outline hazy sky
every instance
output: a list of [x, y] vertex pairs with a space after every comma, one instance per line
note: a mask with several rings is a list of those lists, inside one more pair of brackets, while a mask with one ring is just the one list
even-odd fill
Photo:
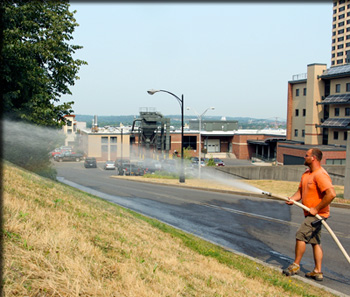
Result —
[[[181, 114], [180, 106], [174, 97], [165, 93], [158, 93], [152, 96], [147, 94], [148, 89], [161, 89], [169, 91], [180, 97], [184, 94], [185, 108], [190, 107], [201, 113], [208, 107], [215, 106], [215, 111], [208, 111], [207, 115], [232, 116], [243, 116], [259, 118], [286, 118], [287, 84], [294, 74], [306, 73], [308, 63], [324, 63], [330, 66], [332, 19], [332, 1], [317, 3], [264, 3], [260, 4], [228, 3], [165, 3], [161, 4], [151, 3], [82, 3], [76, 2], [71, 4], [71, 10], [77, 10], [75, 16], [79, 26], [74, 33], [74, 43], [85, 47], [76, 53], [75, 57], [87, 61], [89, 65], [82, 67], [78, 75], [80, 78], [71, 89], [74, 95], [61, 97], [63, 101], [75, 101], [73, 108], [75, 114], [104, 115], [138, 115], [141, 107], [153, 107], [164, 115]], [[186, 111], [186, 115], [194, 115], [193, 111]]]

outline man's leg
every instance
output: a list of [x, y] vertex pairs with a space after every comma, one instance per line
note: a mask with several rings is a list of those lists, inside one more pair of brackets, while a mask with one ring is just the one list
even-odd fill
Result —
[[322, 248], [320, 244], [312, 244], [313, 249], [313, 253], [314, 257], [315, 267], [314, 271], [317, 272], [321, 272], [322, 270], [322, 268], [323, 252]]
[[301, 260], [306, 249], [306, 243], [303, 241], [297, 239], [296, 241], [295, 250], [295, 258], [294, 263], [300, 265]]

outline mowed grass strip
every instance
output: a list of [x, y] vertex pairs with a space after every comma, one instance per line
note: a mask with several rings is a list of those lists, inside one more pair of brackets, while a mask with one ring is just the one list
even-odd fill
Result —
[[333, 296], [327, 292], [294, 279], [284, 277], [278, 272], [260, 265], [246, 258], [234, 254], [214, 245], [161, 223], [59, 183], [38, 176], [5, 162], [3, 166], [3, 214], [4, 218], [3, 231], [4, 240], [3, 253], [3, 290], [5, 296]]

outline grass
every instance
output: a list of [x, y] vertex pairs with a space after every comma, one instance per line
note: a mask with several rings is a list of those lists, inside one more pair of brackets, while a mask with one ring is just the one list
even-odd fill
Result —
[[258, 264], [248, 258], [236, 255], [208, 242], [164, 224], [75, 189], [38, 176], [5, 162], [3, 168], [3, 212], [4, 218], [3, 233], [4, 239], [3, 256], [3, 292], [5, 296], [334, 296], [329, 293], [292, 278], [283, 277], [279, 272]]

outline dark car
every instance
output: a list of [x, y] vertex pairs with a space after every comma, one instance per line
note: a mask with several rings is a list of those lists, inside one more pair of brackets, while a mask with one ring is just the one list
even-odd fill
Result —
[[85, 159], [84, 166], [86, 168], [97, 168], [97, 165], [96, 158], [92, 157], [88, 157]]
[[144, 172], [142, 168], [136, 164], [130, 163], [117, 163], [116, 166], [118, 171], [118, 175], [122, 175], [137, 176], [143, 175]]
[[83, 155], [79, 153], [71, 152], [67, 151], [61, 154], [57, 155], [54, 156], [54, 160], [58, 162], [67, 161], [74, 161], [79, 162], [83, 159]]

